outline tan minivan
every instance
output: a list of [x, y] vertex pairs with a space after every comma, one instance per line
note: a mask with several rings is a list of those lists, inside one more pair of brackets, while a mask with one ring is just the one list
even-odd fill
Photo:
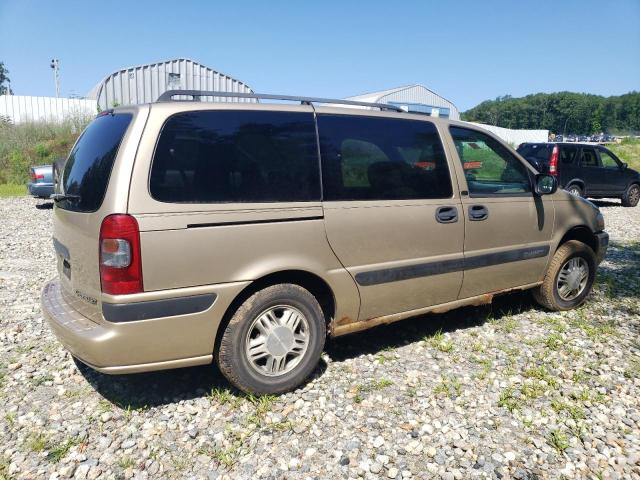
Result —
[[215, 363], [238, 389], [259, 394], [284, 392], [298, 387], [316, 367], [327, 335], [337, 336], [421, 314], [490, 302], [494, 295], [516, 289], [532, 289], [537, 302], [554, 311], [574, 308], [585, 301], [608, 243], [602, 215], [592, 203], [556, 189], [555, 178], [539, 173], [494, 135], [469, 124], [405, 112], [390, 105], [364, 104], [334, 100], [280, 97], [298, 104], [263, 103], [274, 96], [214, 93], [216, 97], [235, 97], [226, 102], [172, 100], [176, 96], [196, 99], [215, 92], [171, 91], [152, 104], [118, 108], [100, 113], [75, 143], [64, 168], [55, 199], [53, 241], [57, 256], [59, 277], [49, 282], [42, 291], [43, 312], [59, 340], [78, 360], [103, 373], [120, 374]]

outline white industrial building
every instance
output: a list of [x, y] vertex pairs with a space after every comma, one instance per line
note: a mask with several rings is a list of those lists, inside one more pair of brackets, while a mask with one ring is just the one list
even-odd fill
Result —
[[458, 109], [453, 103], [422, 85], [416, 84], [376, 92], [372, 92], [346, 98], [348, 100], [367, 102], [388, 104], [398, 106], [409, 112], [416, 112], [425, 113], [432, 116], [460, 120], [460, 115]]
[[[119, 70], [108, 75], [87, 94], [87, 98], [95, 100], [101, 109], [106, 109], [121, 105], [139, 104], [155, 102], [161, 94], [168, 90], [184, 89], [246, 93], [253, 93], [252, 89], [243, 82], [191, 60], [182, 58], [136, 66]], [[246, 99], [230, 99], [227, 101], [249, 101]]]

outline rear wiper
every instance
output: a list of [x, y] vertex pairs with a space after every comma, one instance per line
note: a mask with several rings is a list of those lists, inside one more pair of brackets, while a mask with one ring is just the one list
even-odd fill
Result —
[[75, 200], [77, 201], [81, 199], [80, 195], [57, 193], [59, 194], [54, 194], [50, 195], [50, 199], [54, 201], [71, 200]]

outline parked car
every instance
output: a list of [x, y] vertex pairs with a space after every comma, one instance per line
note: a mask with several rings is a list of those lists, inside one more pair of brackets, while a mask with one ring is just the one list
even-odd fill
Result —
[[327, 336], [338, 336], [422, 314], [490, 302], [496, 294], [531, 288], [538, 303], [551, 310], [572, 309], [584, 303], [608, 244], [603, 217], [596, 206], [558, 189], [555, 175], [541, 174], [494, 135], [470, 124], [405, 112], [390, 105], [366, 104], [370, 109], [339, 108], [347, 101], [286, 97], [301, 104], [173, 102], [173, 96], [239, 96], [262, 99], [266, 96], [177, 90], [164, 93], [156, 104], [120, 107], [101, 113], [84, 131], [70, 153], [55, 197], [53, 232], [59, 276], [43, 286], [42, 311], [59, 340], [78, 360], [103, 373], [118, 374], [217, 363], [221, 372], [239, 389], [258, 394], [286, 392], [299, 386], [317, 366]]
[[578, 142], [588, 142], [590, 141], [590, 137], [586, 135], [579, 135], [577, 139]]
[[599, 145], [589, 145], [553, 143], [524, 143], [518, 147], [518, 152], [540, 172], [556, 176], [560, 187], [575, 195], [582, 197], [588, 196], [593, 198], [614, 197], [621, 199], [624, 207], [635, 207], [640, 199], [640, 174], [621, 161], [608, 149]]
[[563, 140], [563, 135], [557, 135], [556, 134], [554, 142], [555, 141], [556, 142], [562, 142]]
[[569, 134], [566, 139], [567, 142], [576, 142], [577, 140], [577, 136], [573, 134]]
[[46, 165], [42, 165], [30, 167], [30, 174], [31, 180], [27, 185], [28, 191], [33, 197], [43, 199], [49, 199], [54, 192], [53, 169], [51, 164]]

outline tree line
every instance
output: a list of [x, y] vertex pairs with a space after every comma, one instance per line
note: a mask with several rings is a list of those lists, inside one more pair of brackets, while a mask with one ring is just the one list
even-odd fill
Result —
[[508, 95], [483, 102], [462, 114], [462, 119], [513, 129], [546, 129], [555, 134], [567, 133], [580, 134], [606, 133], [615, 134], [640, 134], [640, 92], [633, 91], [624, 95], [607, 97], [581, 93], [563, 92], [547, 94], [543, 93], [534, 94], [519, 98], [514, 98]]

